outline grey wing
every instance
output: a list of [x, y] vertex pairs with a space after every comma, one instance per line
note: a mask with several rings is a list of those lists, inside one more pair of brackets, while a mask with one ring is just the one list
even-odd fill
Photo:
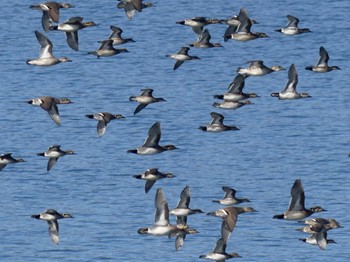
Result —
[[66, 32], [66, 39], [68, 46], [74, 50], [74, 51], [78, 51], [79, 50], [78, 37], [78, 32], [76, 31], [72, 32]]
[[176, 251], [180, 250], [183, 245], [185, 240], [186, 234], [182, 232], [179, 232], [177, 235], [175, 242], [175, 247]]
[[217, 253], [221, 254], [225, 253], [226, 247], [226, 241], [222, 238], [221, 238], [217, 241], [216, 245], [213, 250], [213, 253]]
[[135, 115], [146, 107], [148, 104], [146, 104], [140, 103], [136, 108], [134, 112], [134, 116]]
[[283, 91], [281, 92], [295, 92], [296, 87], [298, 83], [298, 75], [294, 64], [292, 64], [289, 69], [288, 74], [288, 81]]
[[6, 165], [6, 164], [0, 164], [0, 171], [7, 166]]
[[230, 39], [232, 34], [234, 34], [237, 30], [238, 26], [236, 25], [229, 25], [224, 34], [224, 41], [226, 42]]
[[178, 60], [177, 60], [174, 65], [173, 71], [174, 70], [175, 70], [179, 67], [184, 63], [184, 61]]
[[145, 193], [148, 193], [151, 188], [152, 188], [156, 181], [157, 180], [147, 180], [145, 184]]
[[183, 47], [176, 53], [179, 54], [188, 55], [188, 52], [190, 48], [188, 47]]
[[158, 146], [161, 136], [160, 126], [160, 122], [155, 122], [149, 130], [148, 135], [144, 143], [144, 146], [152, 147], [154, 146]]
[[156, 209], [155, 222], [156, 225], [168, 225], [169, 223], [169, 210], [167, 202], [163, 193], [162, 189], [158, 188], [156, 195], [155, 202]]
[[98, 120], [97, 128], [97, 132], [100, 137], [105, 133], [107, 127], [107, 123], [103, 120], [99, 121]]
[[287, 27], [294, 27], [294, 28], [298, 27], [299, 19], [291, 15], [287, 15], [287, 17], [289, 21], [289, 24], [288, 22]]
[[131, 3], [127, 2], [126, 4], [125, 2], [124, 10], [128, 18], [128, 19], [132, 19], [135, 13], [135, 9], [133, 5]]
[[61, 120], [59, 114], [58, 108], [56, 104], [52, 104], [51, 108], [48, 112], [48, 113], [51, 118], [56, 124], [60, 126], [61, 124]]
[[234, 198], [236, 193], [236, 190], [232, 188], [224, 186], [223, 189], [226, 193], [225, 194], [224, 198]]
[[245, 76], [240, 74], [238, 74], [233, 81], [229, 86], [228, 89], [228, 93], [240, 94], [242, 91], [244, 87], [245, 83]]
[[52, 19], [50, 17], [48, 12], [47, 11], [43, 11], [42, 20], [41, 19], [42, 25], [42, 26], [45, 32], [48, 32], [52, 22]]
[[304, 204], [305, 198], [305, 196], [303, 188], [301, 182], [301, 180], [297, 179], [291, 189], [291, 199], [289, 204], [288, 211], [297, 211], [304, 210], [305, 208]]
[[179, 208], [188, 208], [190, 201], [190, 195], [189, 186], [186, 186], [182, 191], [180, 195], [180, 199], [177, 206]]
[[317, 66], [326, 66], [328, 64], [329, 58], [328, 52], [326, 51], [324, 47], [321, 46], [320, 49], [319, 53], [320, 55], [319, 62], [318, 60]]
[[225, 239], [225, 243], [230, 236], [232, 232], [233, 231], [229, 231], [231, 230], [229, 229], [225, 220], [223, 220], [221, 228], [221, 236], [224, 241]]
[[211, 125], [223, 125], [224, 116], [220, 114], [215, 112], [211, 112], [210, 115], [211, 113], [212, 120], [210, 124]]
[[50, 158], [48, 162], [47, 168], [47, 172], [48, 170], [49, 172], [56, 163], [58, 159], [59, 158]]
[[38, 41], [41, 47], [39, 57], [42, 58], [48, 58], [52, 57], [52, 48], [53, 46], [51, 41], [44, 35], [37, 31], [35, 31], [35, 34]]
[[49, 226], [49, 234], [52, 241], [56, 244], [58, 244], [59, 240], [59, 226], [57, 220], [53, 221], [47, 221]]
[[317, 245], [318, 245], [320, 249], [324, 250], [326, 248], [327, 244], [327, 233], [325, 232], [319, 232], [321, 233], [317, 233], [315, 234]]

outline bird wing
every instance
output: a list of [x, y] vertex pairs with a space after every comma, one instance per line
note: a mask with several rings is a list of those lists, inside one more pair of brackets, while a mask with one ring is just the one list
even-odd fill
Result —
[[61, 120], [59, 115], [59, 111], [57, 106], [56, 104], [52, 104], [52, 105], [49, 111], [48, 112], [48, 113], [51, 118], [57, 125], [61, 125]]
[[53, 220], [55, 221], [47, 221], [49, 226], [49, 234], [52, 241], [56, 244], [58, 244], [59, 240], [59, 226], [57, 220]]
[[241, 93], [244, 87], [245, 83], [245, 76], [240, 74], [238, 74], [230, 85], [229, 85], [228, 89], [228, 93], [239, 94]]
[[318, 61], [316, 66], [327, 66], [329, 60], [329, 56], [327, 51], [326, 51], [324, 47], [321, 46], [320, 49], [319, 53], [320, 55], [319, 61]]
[[161, 188], [158, 188], [156, 193], [155, 202], [156, 211], [155, 218], [155, 225], [162, 225], [164, 226], [169, 224], [169, 210], [168, 205], [163, 192]]
[[136, 108], [134, 112], [134, 116], [135, 115], [146, 107], [148, 104], [146, 104], [140, 103]]
[[78, 32], [76, 31], [72, 32], [66, 32], [66, 41], [69, 47], [73, 49], [74, 51], [78, 51], [79, 50], [78, 41]]
[[58, 159], [59, 158], [50, 158], [48, 162], [47, 169], [47, 171], [50, 171], [51, 169], [56, 163]]
[[296, 87], [298, 83], [298, 75], [294, 64], [292, 64], [289, 69], [288, 74], [288, 80], [286, 85], [283, 91], [281, 92], [284, 93], [291, 92], [295, 93], [296, 91]]
[[100, 137], [105, 133], [107, 126], [107, 125], [106, 121], [102, 120], [100, 121], [98, 121], [97, 126], [97, 130], [98, 134]]
[[190, 201], [190, 191], [189, 186], [186, 186], [182, 191], [180, 195], [180, 199], [177, 205], [177, 208], [188, 208]]
[[156, 181], [157, 180], [147, 180], [145, 184], [145, 193], [148, 193], [151, 188], [152, 188]]
[[52, 48], [53, 46], [51, 41], [44, 35], [37, 31], [35, 31], [35, 34], [38, 41], [41, 47], [40, 50], [39, 57], [42, 58], [49, 58], [53, 57], [52, 52]]
[[296, 180], [291, 189], [291, 197], [288, 209], [288, 211], [300, 211], [305, 209], [305, 196], [303, 187], [299, 178], [298, 180]]
[[150, 147], [154, 147], [159, 145], [159, 142], [161, 137], [160, 122], [155, 122], [149, 130], [148, 135], [148, 136], [145, 141], [143, 145], [143, 146]]
[[181, 60], [177, 60], [174, 65], [173, 71], [174, 70], [175, 70], [179, 67], [185, 62]]
[[224, 116], [220, 114], [215, 112], [211, 112], [210, 114], [212, 118], [212, 120], [210, 124], [211, 125], [223, 125]]

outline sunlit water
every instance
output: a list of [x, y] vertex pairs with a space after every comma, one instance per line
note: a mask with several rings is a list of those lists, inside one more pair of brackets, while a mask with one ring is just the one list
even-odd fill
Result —
[[[251, 205], [260, 212], [240, 216], [236, 227], [228, 242], [227, 251], [241, 254], [240, 261], [348, 261], [350, 257], [349, 234], [350, 219], [349, 212], [349, 130], [349, 5], [348, 1], [307, 1], [299, 4], [294, 1], [154, 1], [155, 6], [135, 15], [134, 19], [129, 21], [122, 10], [116, 8], [116, 1], [70, 1], [76, 8], [61, 11], [61, 21], [78, 15], [99, 25], [79, 31], [80, 51], [76, 53], [67, 46], [62, 32], [46, 33], [54, 44], [54, 55], [68, 57], [74, 61], [46, 68], [27, 66], [24, 61], [38, 56], [39, 47], [33, 31], [41, 30], [41, 13], [27, 8], [33, 1], [11, 1], [3, 3], [0, 18], [1, 36], [0, 107], [1, 153], [12, 152], [14, 156], [24, 158], [27, 162], [8, 166], [0, 172], [0, 261], [200, 261], [199, 256], [211, 251], [220, 235], [221, 220], [201, 214], [190, 216], [187, 222], [201, 233], [187, 236], [183, 249], [176, 253], [173, 238], [138, 235], [137, 228], [151, 225], [154, 220], [154, 194], [157, 187], [162, 187], [171, 209], [175, 207], [182, 189], [189, 184], [191, 191], [191, 207], [210, 212], [220, 207], [211, 201], [223, 197], [222, 185], [236, 188], [239, 196], [251, 199]], [[259, 22], [252, 30], [266, 33], [271, 37], [243, 43], [232, 40], [225, 43], [221, 40], [226, 25], [208, 25], [213, 42], [221, 42], [224, 47], [212, 49], [191, 49], [190, 54], [199, 56], [201, 60], [185, 62], [177, 71], [172, 71], [174, 60], [164, 57], [197, 39], [190, 27], [174, 24], [180, 20], [196, 16], [227, 18], [238, 13], [241, 7], [247, 8], [250, 16]], [[299, 74], [298, 91], [308, 92], [313, 98], [290, 101], [277, 101], [269, 93], [282, 90], [287, 80], [287, 70], [262, 77], [251, 77], [246, 80], [245, 92], [255, 92], [261, 97], [251, 100], [255, 103], [233, 111], [213, 108], [213, 95], [224, 93], [235, 75], [235, 70], [250, 60], [263, 60], [267, 66], [281, 65], [287, 68], [294, 62]], [[306, 234], [294, 230], [302, 225], [297, 222], [272, 220], [272, 216], [287, 209], [292, 183], [299, 178], [303, 181], [307, 207], [319, 205], [328, 210], [313, 217], [336, 218], [344, 227], [329, 232], [328, 237], [337, 241], [324, 251], [300, 241]], [[124, 45], [131, 52], [100, 59], [85, 54], [100, 47], [98, 41], [109, 37], [109, 25], [121, 26], [124, 37], [131, 37], [137, 42]], [[151, 156], [137, 156], [125, 152], [142, 144], [151, 125], [157, 121], [161, 122], [162, 133], [161, 144], [174, 144], [180, 149]], [[59, 106], [63, 126], [57, 127], [42, 109], [24, 102], [43, 95], [69, 98], [75, 103]], [[50, 241], [46, 223], [29, 217], [48, 208], [70, 213], [75, 217], [60, 221], [60, 243], [56, 246]], [[174, 172], [175, 178], [158, 181], [148, 194], [144, 194], [144, 182], [131, 177], [152, 167], [158, 167], [162, 172]], [[198, 126], [210, 123], [210, 111], [223, 113], [226, 124], [237, 125], [240, 131], [215, 134], [199, 131]], [[137, 95], [141, 88], [153, 88], [155, 97], [162, 97], [168, 101], [151, 105], [133, 117], [137, 104], [128, 100], [129, 95]], [[62, 157], [50, 172], [46, 172], [47, 159], [35, 155], [53, 144], [61, 144], [63, 149], [73, 149], [77, 154]], [[100, 111], [123, 114], [127, 119], [111, 121], [103, 138], [97, 137], [96, 122], [83, 116]], [[343, 70], [320, 74], [305, 71], [303, 67], [316, 64], [321, 44], [330, 53], [329, 65], [337, 65]], [[288, 37], [272, 31], [287, 24], [286, 14], [298, 16], [302, 28], [310, 28], [313, 33]]]

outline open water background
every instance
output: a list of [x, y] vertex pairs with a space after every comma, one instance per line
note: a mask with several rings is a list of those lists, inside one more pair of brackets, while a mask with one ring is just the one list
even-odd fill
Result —
[[[0, 18], [0, 107], [1, 153], [13, 152], [14, 157], [24, 158], [27, 162], [8, 166], [0, 172], [0, 261], [201, 261], [198, 256], [211, 251], [220, 235], [220, 220], [200, 214], [189, 217], [188, 223], [201, 233], [188, 236], [182, 250], [175, 252], [174, 239], [137, 235], [137, 228], [152, 225], [154, 218], [154, 194], [157, 187], [163, 187], [170, 209], [175, 207], [182, 189], [188, 184], [191, 189], [191, 207], [210, 212], [220, 207], [210, 201], [223, 197], [222, 185], [228, 185], [238, 190], [237, 196], [252, 199], [250, 205], [260, 212], [240, 216], [236, 227], [228, 242], [227, 252], [238, 252], [242, 257], [239, 261], [350, 261], [349, 173], [350, 131], [349, 89], [350, 27], [349, 17], [350, 5], [348, 0], [332, 1], [223, 1], [154, 1], [155, 7], [146, 9], [129, 21], [122, 10], [116, 8], [117, 1], [70, 1], [76, 8], [61, 11], [61, 22], [73, 16], [83, 16], [86, 21], [93, 20], [99, 25], [79, 31], [80, 51], [76, 53], [67, 46], [62, 32], [46, 33], [54, 45], [54, 56], [68, 56], [74, 61], [46, 68], [27, 66], [25, 61], [38, 55], [39, 47], [33, 31], [41, 30], [41, 12], [30, 10], [28, 6], [37, 2], [16, 0], [2, 3]], [[164, 56], [197, 39], [190, 27], [174, 24], [179, 20], [199, 16], [226, 18], [238, 13], [241, 7], [247, 8], [250, 17], [260, 22], [251, 29], [266, 33], [271, 37], [242, 43], [231, 40], [223, 44], [224, 25], [208, 25], [213, 42], [222, 42], [223, 48], [191, 49], [190, 54], [200, 56], [201, 60], [185, 62], [176, 72], [172, 70], [174, 61]], [[287, 80], [287, 70], [260, 77], [251, 77], [246, 80], [245, 92], [255, 92], [261, 97], [251, 100], [255, 103], [236, 110], [221, 110], [212, 107], [214, 94], [224, 93], [235, 75], [236, 68], [251, 60], [263, 60], [267, 66], [281, 65], [287, 68], [295, 62], [299, 76], [298, 90], [310, 93], [313, 98], [279, 102], [269, 94], [282, 90]], [[297, 222], [271, 219], [273, 215], [283, 212], [288, 206], [292, 183], [299, 178], [303, 181], [307, 207], [320, 205], [329, 211], [312, 216], [337, 219], [344, 227], [330, 231], [328, 237], [337, 241], [324, 251], [300, 241], [306, 234], [295, 231], [301, 224]], [[136, 42], [124, 45], [131, 52], [112, 57], [98, 59], [85, 53], [99, 48], [97, 41], [109, 37], [111, 24], [124, 29], [123, 37], [133, 37]], [[162, 133], [161, 144], [174, 144], [180, 149], [151, 156], [138, 156], [125, 152], [142, 144], [150, 127], [156, 120], [161, 122]], [[60, 243], [56, 246], [49, 239], [46, 222], [34, 220], [29, 217], [48, 208], [73, 214], [74, 219], [60, 220]], [[57, 127], [44, 110], [24, 102], [43, 95], [69, 98], [75, 103], [59, 106], [63, 126]], [[151, 105], [134, 117], [133, 112], [137, 104], [128, 101], [128, 96], [139, 94], [139, 89], [153, 87], [155, 96], [165, 98], [168, 102]], [[215, 134], [202, 132], [196, 128], [210, 122], [210, 111], [224, 113], [226, 123], [238, 126], [240, 131]], [[174, 173], [177, 177], [158, 181], [148, 194], [144, 194], [144, 182], [131, 177], [152, 167], [158, 167], [161, 171]], [[78, 154], [63, 157], [50, 172], [46, 172], [47, 159], [35, 155], [53, 144], [61, 144], [63, 149], [72, 149]], [[96, 122], [83, 115], [100, 111], [123, 114], [127, 119], [111, 121], [103, 138], [97, 137]], [[319, 75], [303, 69], [316, 63], [320, 46], [324, 46], [330, 55], [329, 65], [338, 65], [342, 70]], [[310, 28], [314, 33], [288, 37], [272, 31], [287, 24], [286, 14], [294, 15], [301, 20], [299, 26]]]

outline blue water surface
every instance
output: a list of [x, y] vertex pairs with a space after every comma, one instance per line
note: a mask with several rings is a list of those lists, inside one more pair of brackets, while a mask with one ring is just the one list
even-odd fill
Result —
[[[154, 193], [159, 186], [163, 189], [170, 208], [175, 208], [182, 189], [188, 184], [191, 191], [191, 207], [210, 212], [221, 207], [211, 201], [223, 197], [222, 185], [236, 188], [238, 196], [249, 198], [257, 213], [240, 215], [236, 227], [227, 244], [227, 252], [238, 252], [242, 257], [239, 261], [350, 261], [349, 175], [350, 129], [349, 99], [350, 95], [349, 1], [260, 1], [197, 0], [187, 1], [154, 0], [154, 7], [145, 9], [129, 21], [122, 10], [116, 8], [117, 1], [70, 1], [76, 8], [61, 10], [61, 22], [73, 16], [83, 16], [86, 21], [95, 21], [99, 26], [79, 30], [80, 52], [75, 52], [68, 47], [63, 33], [55, 31], [45, 33], [54, 44], [54, 56], [68, 56], [73, 62], [44, 68], [26, 65], [25, 60], [39, 56], [39, 45], [34, 34], [35, 29], [41, 32], [41, 12], [29, 9], [30, 5], [38, 2], [13, 0], [2, 3], [0, 18], [0, 106], [1, 154], [11, 152], [14, 157], [26, 159], [25, 163], [9, 165], [0, 172], [0, 261], [202, 261], [198, 257], [211, 251], [220, 235], [221, 220], [201, 214], [188, 217], [189, 224], [201, 233], [187, 236], [183, 249], [175, 251], [174, 238], [139, 235], [137, 229], [154, 223]], [[201, 16], [224, 19], [238, 13], [242, 7], [247, 9], [250, 17], [258, 21], [251, 31], [267, 33], [270, 37], [247, 42], [223, 41], [222, 36], [227, 26], [220, 24], [208, 26], [213, 42], [221, 42], [222, 48], [202, 49], [190, 48], [190, 54], [199, 56], [202, 60], [188, 61], [174, 72], [174, 60], [164, 57], [197, 40], [191, 28], [174, 23], [187, 18]], [[311, 99], [280, 101], [269, 95], [283, 89], [287, 80], [287, 71], [276, 72], [262, 77], [251, 77], [246, 80], [245, 91], [257, 93], [260, 97], [252, 100], [253, 104], [234, 110], [212, 108], [213, 95], [224, 93], [235, 76], [238, 66], [245, 67], [250, 60], [263, 60], [267, 66], [280, 65], [288, 69], [293, 62], [299, 74], [298, 91], [310, 93]], [[336, 218], [344, 227], [329, 232], [328, 237], [337, 241], [324, 251], [297, 240], [308, 235], [294, 230], [303, 224], [293, 221], [273, 220], [272, 216], [285, 211], [289, 203], [291, 186], [299, 177], [304, 185], [307, 207], [319, 205], [328, 210], [312, 217]], [[124, 37], [131, 37], [137, 42], [124, 45], [131, 52], [100, 59], [86, 54], [100, 47], [98, 41], [108, 38], [111, 24], [122, 27]], [[125, 152], [142, 144], [151, 125], [160, 120], [162, 133], [161, 144], [174, 144], [180, 149], [151, 156], [139, 156]], [[58, 127], [42, 109], [25, 103], [30, 99], [44, 95], [69, 98], [75, 103], [59, 106], [63, 126]], [[60, 220], [60, 243], [56, 246], [50, 241], [46, 222], [30, 218], [48, 208], [71, 213], [75, 218]], [[200, 131], [197, 127], [209, 123], [212, 110], [224, 114], [226, 124], [239, 126], [239, 131], [214, 134]], [[148, 194], [144, 194], [144, 182], [131, 177], [155, 166], [162, 172], [171, 172], [177, 177], [158, 181]], [[155, 97], [163, 97], [167, 102], [152, 104], [135, 116], [133, 112], [137, 104], [128, 100], [129, 96], [138, 94], [142, 88], [153, 88]], [[63, 149], [73, 149], [77, 154], [61, 158], [50, 172], [46, 172], [47, 159], [35, 155], [54, 144], [60, 144]], [[123, 114], [127, 119], [111, 121], [103, 138], [97, 137], [96, 122], [83, 115], [101, 111]], [[303, 69], [317, 62], [320, 46], [324, 46], [330, 55], [329, 65], [338, 65], [342, 70], [319, 74]], [[288, 37], [273, 30], [287, 25], [287, 14], [298, 16], [300, 28], [310, 28], [312, 33]]]

